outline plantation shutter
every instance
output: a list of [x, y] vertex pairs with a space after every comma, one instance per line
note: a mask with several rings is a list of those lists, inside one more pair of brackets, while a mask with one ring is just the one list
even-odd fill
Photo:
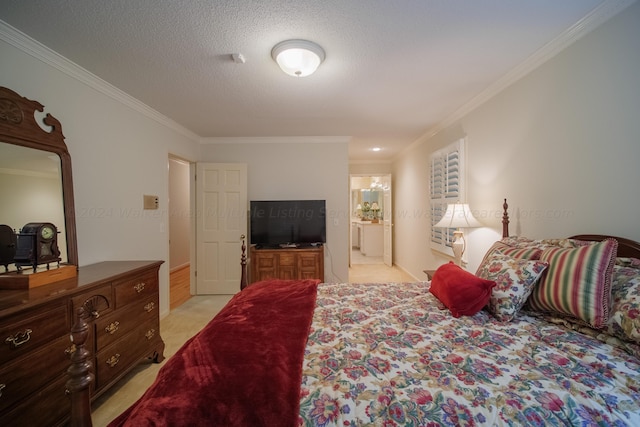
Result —
[[431, 154], [430, 159], [430, 209], [431, 229], [430, 244], [431, 248], [449, 255], [453, 255], [451, 247], [454, 229], [438, 228], [433, 227], [443, 216], [446, 210], [447, 204], [464, 201], [464, 139], [460, 139], [446, 147]]

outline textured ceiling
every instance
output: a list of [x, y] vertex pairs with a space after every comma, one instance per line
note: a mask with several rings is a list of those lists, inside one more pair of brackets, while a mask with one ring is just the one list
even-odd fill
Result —
[[[459, 110], [545, 48], [599, 10], [616, 8], [616, 0], [271, 0], [267, 1], [247, 0], [0, 0], [0, 19], [202, 137], [350, 136], [350, 160], [389, 159]], [[292, 38], [310, 39], [325, 48], [327, 58], [314, 75], [297, 79], [281, 72], [270, 56], [271, 48], [280, 41]], [[233, 63], [231, 53], [242, 53], [247, 61], [243, 64]], [[368, 151], [374, 144], [383, 148], [378, 154]]]

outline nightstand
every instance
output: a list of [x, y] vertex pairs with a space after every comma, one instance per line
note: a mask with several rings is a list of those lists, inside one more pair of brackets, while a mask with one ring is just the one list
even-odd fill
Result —
[[427, 276], [429, 281], [432, 280], [433, 277], [436, 271], [437, 270], [423, 270], [423, 271]]

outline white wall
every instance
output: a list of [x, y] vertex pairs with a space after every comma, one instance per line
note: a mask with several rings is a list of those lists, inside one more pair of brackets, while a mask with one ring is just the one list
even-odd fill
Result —
[[308, 138], [269, 138], [239, 139], [227, 138], [223, 139], [211, 138], [201, 148], [200, 160], [204, 162], [235, 163], [246, 163], [248, 167], [248, 200], [295, 199], [325, 199], [327, 206], [327, 243], [325, 247], [325, 282], [348, 281], [349, 220], [349, 189], [348, 138], [332, 142], [308, 142]]
[[640, 4], [636, 3], [577, 42], [481, 106], [433, 137], [425, 137], [397, 159], [394, 164], [396, 211], [403, 210], [409, 214], [404, 218], [395, 214], [395, 259], [399, 265], [418, 277], [424, 277], [421, 270], [436, 267], [446, 260], [428, 248], [428, 158], [430, 153], [463, 136], [467, 137], [468, 200], [473, 210], [488, 227], [467, 232], [469, 269], [475, 271], [484, 252], [499, 236], [502, 199], [507, 197], [510, 207], [511, 233], [535, 238], [564, 237], [580, 233], [608, 234], [640, 240], [638, 221], [640, 206], [637, 187], [640, 182], [640, 55]]
[[392, 162], [375, 162], [354, 162], [349, 164], [349, 173], [355, 175], [375, 175], [392, 174]]
[[[0, 86], [5, 86], [30, 99], [37, 100], [45, 106], [45, 111], [60, 120], [72, 162], [80, 266], [106, 260], [168, 260], [167, 210], [168, 188], [167, 158], [170, 152], [183, 158], [195, 160], [199, 149], [195, 139], [120, 101], [127, 96], [101, 82], [96, 83], [117, 96], [109, 96], [69, 74], [86, 76], [86, 72], [43, 47], [34, 46], [33, 54], [28, 54], [5, 41], [0, 33]], [[168, 267], [165, 262], [160, 271], [160, 315], [168, 314]], [[142, 211], [143, 194], [158, 195], [161, 209], [154, 211]], [[99, 79], [90, 78], [92, 85]]]

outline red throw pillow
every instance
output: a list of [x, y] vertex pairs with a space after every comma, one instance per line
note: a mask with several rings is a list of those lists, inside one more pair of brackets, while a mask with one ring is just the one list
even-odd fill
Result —
[[488, 302], [491, 296], [492, 288], [497, 285], [495, 281], [482, 279], [464, 270], [452, 262], [450, 262], [439, 267], [436, 271], [431, 281], [430, 292], [438, 298], [450, 311], [453, 316], [457, 318], [464, 315], [472, 316], [481, 310]]

